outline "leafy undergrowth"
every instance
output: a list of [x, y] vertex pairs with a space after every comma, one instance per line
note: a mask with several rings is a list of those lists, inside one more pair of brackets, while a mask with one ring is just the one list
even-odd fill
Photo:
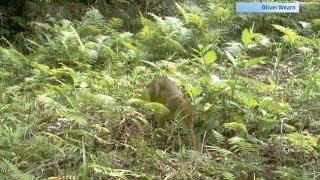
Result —
[[[115, 18], [106, 20], [96, 9], [90, 9], [80, 22], [65, 20], [55, 24], [34, 23], [35, 30], [33, 38], [25, 39], [25, 47], [29, 50], [29, 54], [22, 54], [9, 44], [5, 47], [0, 47], [0, 89], [1, 93], [0, 104], [0, 177], [11, 179], [55, 178], [132, 179], [266, 179], [320, 179], [319, 149], [320, 119], [320, 45], [319, 28], [320, 16], [316, 13], [306, 13], [304, 23], [297, 17], [289, 18], [284, 15], [238, 15], [234, 13], [234, 3], [211, 2], [207, 4], [176, 4], [176, 8], [179, 13], [176, 17], [159, 17], [152, 13], [147, 17], [141, 17], [142, 27], [138, 33], [125, 32], [120, 30], [124, 20]], [[156, 75], [166, 75], [176, 82], [183, 91], [186, 97], [198, 110], [198, 118], [195, 123], [196, 135], [202, 146], [200, 151], [189, 150], [186, 141], [186, 131], [177, 123], [167, 124], [165, 129], [156, 128], [155, 121], [168, 110], [157, 103], [150, 103], [144, 86]], [[306, 5], [311, 9], [319, 4], [310, 3]], [[268, 28], [267, 32], [255, 32], [259, 29]], [[280, 24], [286, 20], [286, 27]], [[244, 27], [249, 20], [250, 24]]]

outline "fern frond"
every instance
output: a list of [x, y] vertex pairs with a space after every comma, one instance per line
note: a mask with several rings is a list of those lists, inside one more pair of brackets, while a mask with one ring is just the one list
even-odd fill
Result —
[[301, 40], [301, 36], [298, 35], [294, 30], [289, 28], [290, 27], [284, 27], [280, 25], [274, 24], [273, 23], [273, 27], [281, 32], [285, 34], [285, 36], [283, 37], [285, 41], [288, 41], [291, 45], [295, 45], [300, 43], [302, 42], [298, 42]]

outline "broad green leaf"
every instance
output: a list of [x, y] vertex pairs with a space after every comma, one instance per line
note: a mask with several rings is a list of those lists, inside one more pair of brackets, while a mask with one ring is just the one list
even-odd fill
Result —
[[247, 106], [247, 107], [252, 108], [258, 105], [258, 103], [255, 96], [253, 95], [239, 92], [239, 93], [236, 94], [237, 99], [238, 99]]
[[144, 100], [136, 98], [132, 98], [128, 100], [128, 104], [137, 106], [144, 109], [149, 110], [155, 113], [157, 114], [155, 115], [164, 115], [169, 114], [169, 109], [164, 105], [160, 103], [156, 102], [151, 102]]
[[212, 63], [216, 61], [217, 57], [217, 55], [215, 51], [213, 50], [208, 51], [204, 56], [204, 59], [206, 64], [211, 65]]
[[250, 44], [251, 42], [252, 44], [252, 38], [251, 34], [247, 28], [245, 28], [242, 32], [242, 37], [241, 35], [242, 42], [246, 45]]
[[250, 68], [252, 66], [259, 64], [264, 64], [264, 61], [263, 60], [267, 58], [266, 56], [262, 56], [260, 57], [254, 58], [246, 61], [245, 64], [245, 68]]
[[186, 89], [189, 94], [193, 97], [199, 96], [201, 94], [202, 90], [203, 89], [199, 86], [188, 86]]

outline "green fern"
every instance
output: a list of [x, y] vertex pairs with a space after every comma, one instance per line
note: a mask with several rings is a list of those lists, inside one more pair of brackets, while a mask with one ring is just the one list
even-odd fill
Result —
[[301, 38], [294, 30], [287, 27], [284, 27], [280, 25], [274, 24], [273, 25], [274, 29], [275, 28], [281, 32], [285, 34], [285, 36], [283, 37], [285, 41], [286, 41], [291, 45], [298, 45], [302, 42], [300, 42]]
[[300, 149], [306, 152], [310, 152], [314, 151], [314, 148], [317, 148], [319, 146], [318, 143], [318, 138], [314, 136], [310, 135], [306, 135], [299, 133], [290, 133], [292, 134], [288, 134], [287, 137], [291, 143], [291, 144]]

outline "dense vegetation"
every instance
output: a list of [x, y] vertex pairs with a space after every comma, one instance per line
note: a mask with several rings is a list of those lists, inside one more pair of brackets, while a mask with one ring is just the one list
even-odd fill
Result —
[[[94, 8], [89, 9], [81, 20], [66, 19], [32, 23], [32, 33], [20, 42], [21, 51], [8, 41], [0, 47], [0, 177], [6, 179], [60, 178], [127, 179], [320, 179], [319, 146], [320, 124], [320, 3], [305, 3], [300, 14], [235, 14], [233, 1], [209, 0], [195, 3], [189, 2], [174, 4], [176, 16], [164, 17], [152, 13], [139, 15], [140, 28], [131, 33], [124, 26], [126, 19], [107, 18]], [[198, 118], [195, 123], [195, 130], [202, 147], [199, 151], [190, 150], [183, 141], [187, 136], [184, 128], [177, 123], [168, 124], [165, 129], [156, 128], [153, 122], [167, 110], [163, 106], [149, 101], [145, 86], [156, 75], [166, 75], [179, 85], [188, 99], [198, 109]]]

